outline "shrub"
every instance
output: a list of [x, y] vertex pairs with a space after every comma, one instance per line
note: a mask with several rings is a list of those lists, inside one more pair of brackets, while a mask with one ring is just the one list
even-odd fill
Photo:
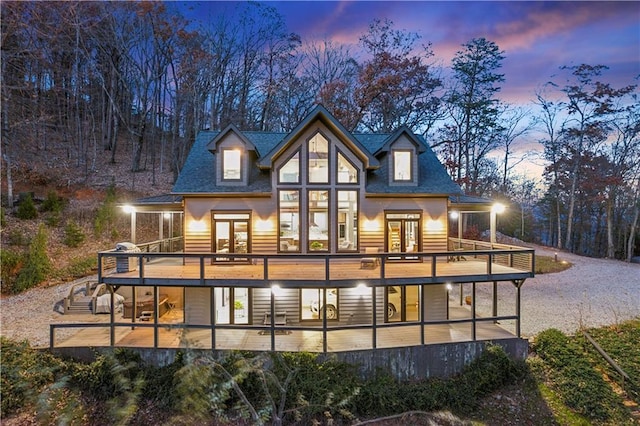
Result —
[[116, 216], [116, 204], [115, 206], [116, 197], [115, 188], [111, 185], [107, 190], [105, 200], [98, 210], [95, 217], [94, 224], [94, 232], [96, 236], [101, 236], [106, 229], [111, 229], [113, 233], [113, 226]]
[[26, 193], [19, 203], [16, 215], [19, 219], [24, 220], [29, 220], [37, 218], [38, 213], [34, 202], [32, 197], [30, 193]]
[[84, 277], [90, 274], [97, 269], [97, 258], [94, 254], [89, 254], [84, 257], [72, 259], [66, 267], [60, 269], [55, 272], [56, 277], [63, 280], [70, 279], [74, 279]]
[[1, 266], [0, 270], [0, 274], [2, 282], [2, 286], [1, 290], [2, 294], [10, 294], [18, 292], [16, 288], [17, 277], [24, 264], [25, 258], [24, 253], [4, 249], [6, 250], [0, 250], [0, 262]]
[[61, 213], [66, 205], [66, 200], [58, 195], [55, 191], [49, 191], [46, 199], [42, 203], [40, 207], [40, 212], [48, 212]]
[[18, 246], [27, 246], [28, 244], [29, 239], [23, 234], [21, 230], [17, 229], [12, 229], [9, 233], [7, 237], [7, 241], [9, 245]]
[[2, 366], [0, 380], [1, 408], [0, 417], [4, 418], [18, 409], [34, 403], [43, 387], [53, 382], [59, 376], [66, 372], [66, 364], [60, 360], [44, 352], [31, 348], [27, 342], [16, 342], [0, 336], [0, 346], [2, 354]]
[[550, 374], [553, 383], [552, 387], [555, 388], [566, 405], [576, 411], [594, 420], [605, 421], [613, 419], [616, 415], [615, 411], [622, 409], [622, 402], [603, 378], [590, 364], [578, 344], [556, 329], [550, 329], [538, 334], [534, 346], [536, 352], [551, 369]]
[[4, 207], [0, 207], [0, 227], [5, 227], [7, 223], [6, 222], [5, 209]]
[[80, 246], [85, 240], [85, 235], [81, 228], [73, 220], [69, 220], [66, 225], [64, 230], [64, 234], [63, 243], [69, 247], [76, 248]]
[[47, 274], [51, 271], [52, 267], [46, 251], [47, 241], [47, 234], [43, 224], [41, 224], [37, 233], [30, 245], [26, 258], [24, 267], [17, 276], [16, 289], [20, 292], [39, 284], [47, 278]]

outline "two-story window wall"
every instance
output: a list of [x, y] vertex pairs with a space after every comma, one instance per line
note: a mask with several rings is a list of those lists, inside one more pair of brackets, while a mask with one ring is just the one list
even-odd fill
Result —
[[[318, 132], [308, 139], [305, 144], [286, 160], [278, 170], [278, 202], [279, 236], [278, 248], [280, 252], [305, 252], [356, 251], [358, 247], [358, 209], [360, 169], [330, 140]], [[306, 158], [306, 162], [300, 162], [301, 155]]]

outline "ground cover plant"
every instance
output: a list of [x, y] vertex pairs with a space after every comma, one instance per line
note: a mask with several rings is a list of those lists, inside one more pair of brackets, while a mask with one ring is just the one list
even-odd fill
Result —
[[631, 400], [640, 406], [640, 318], [605, 327], [588, 329], [587, 332], [630, 378], [624, 380], [619, 373], [607, 362], [581, 334], [576, 336], [576, 340], [583, 346], [590, 361], [598, 369], [605, 372], [613, 381], [621, 386]]
[[568, 408], [587, 419], [591, 424], [633, 424], [629, 410], [624, 406], [623, 401], [601, 374], [590, 361], [579, 341], [575, 338], [570, 337], [555, 329], [549, 329], [537, 335], [533, 347], [542, 362], [540, 367], [541, 379], [562, 401]]
[[188, 352], [177, 357], [174, 363], [160, 368], [144, 364], [136, 354], [126, 350], [117, 350], [111, 355], [99, 355], [91, 364], [63, 360], [31, 348], [25, 343], [14, 342], [3, 338], [2, 395], [2, 418], [26, 412], [38, 412], [38, 422], [88, 424], [99, 418], [111, 424], [151, 424], [155, 422], [182, 424], [299, 424], [323, 423], [353, 424], [362, 419], [396, 415], [403, 412], [452, 411], [454, 420], [458, 415], [468, 415], [478, 406], [480, 399], [503, 386], [513, 384], [526, 375], [524, 364], [513, 362], [500, 347], [491, 347], [459, 375], [448, 380], [432, 379], [401, 383], [382, 371], [370, 379], [362, 379], [354, 366], [330, 358], [322, 361], [315, 354], [301, 353], [273, 354], [252, 354], [234, 353], [220, 361], [208, 356], [194, 356]]
[[571, 263], [556, 257], [547, 256], [539, 255], [535, 255], [535, 274], [542, 274], [560, 272], [570, 268], [572, 265]]

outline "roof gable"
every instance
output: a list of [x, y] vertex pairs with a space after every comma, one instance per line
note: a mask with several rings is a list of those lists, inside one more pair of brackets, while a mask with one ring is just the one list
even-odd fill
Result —
[[235, 134], [244, 144], [247, 151], [255, 151], [259, 157], [258, 150], [254, 143], [247, 138], [244, 133], [239, 130], [235, 125], [231, 124], [224, 129], [220, 132], [207, 144], [206, 148], [214, 154], [216, 153], [219, 145], [229, 134]]
[[336, 120], [334, 116], [327, 111], [322, 105], [318, 105], [277, 145], [260, 159], [258, 163], [259, 167], [267, 169], [270, 168], [274, 160], [307, 129], [317, 121], [320, 121], [335, 133], [341, 136], [343, 141], [350, 145], [355, 154], [362, 158], [366, 168], [375, 168], [379, 167], [379, 163], [375, 157], [348, 131]]
[[422, 153], [426, 151], [427, 147], [425, 143], [413, 133], [410, 129], [405, 126], [402, 126], [388, 137], [383, 144], [374, 154], [376, 157], [380, 154], [388, 152], [395, 141], [397, 141], [404, 134], [410, 142], [416, 147], [418, 153]]

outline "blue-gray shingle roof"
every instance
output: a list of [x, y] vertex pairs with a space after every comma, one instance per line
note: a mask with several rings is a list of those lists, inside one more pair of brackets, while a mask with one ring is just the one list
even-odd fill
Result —
[[[215, 156], [206, 147], [220, 132], [214, 131], [203, 131], [198, 134], [185, 163], [172, 190], [173, 194], [198, 194], [272, 192], [270, 172], [259, 168], [258, 163], [287, 137], [288, 133], [272, 132], [243, 132], [244, 136], [253, 143], [262, 157], [253, 159], [254, 166], [250, 171], [248, 186], [216, 186], [215, 165]], [[417, 186], [388, 186], [388, 161], [383, 161], [387, 151], [379, 152], [388, 141], [390, 134], [350, 134], [372, 157], [374, 153], [378, 153], [380, 168], [367, 170], [366, 192], [370, 193], [389, 194], [401, 193], [410, 194], [455, 195], [463, 194], [460, 187], [453, 182], [440, 162], [421, 136], [414, 135], [426, 148], [418, 156], [419, 181]]]

